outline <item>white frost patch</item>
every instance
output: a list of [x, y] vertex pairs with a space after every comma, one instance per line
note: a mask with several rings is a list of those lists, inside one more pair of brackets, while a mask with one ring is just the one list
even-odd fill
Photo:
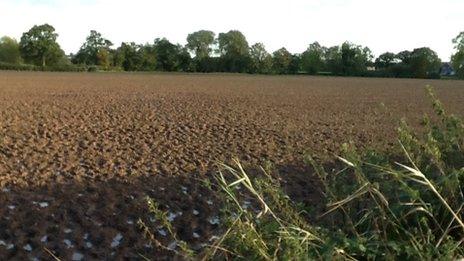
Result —
[[45, 208], [49, 206], [48, 202], [42, 202], [38, 203], [41, 208]]
[[177, 245], [177, 242], [175, 241], [172, 242], [166, 247], [171, 250], [172, 250], [176, 249]]
[[210, 218], [209, 217], [208, 222], [212, 225], [217, 225], [221, 222], [220, 221], [218, 216], [215, 216]]
[[123, 237], [122, 234], [118, 233], [113, 239], [112, 244], [111, 242], [111, 247], [114, 248], [120, 245], [120, 241], [121, 241]]
[[213, 235], [209, 240], [210, 242], [218, 240], [220, 238], [217, 236]]
[[211, 200], [207, 200], [207, 204], [209, 205], [213, 205], [213, 201]]
[[68, 228], [64, 230], [64, 233], [68, 234], [72, 232], [72, 231], [73, 230]]
[[244, 201], [244, 203], [242, 207], [242, 208], [246, 210], [247, 209], [251, 206], [251, 202], [249, 201]]
[[157, 232], [162, 236], [166, 236], [167, 234], [167, 232], [163, 229], [158, 229]]
[[3, 192], [7, 193], [10, 192], [10, 189], [6, 188], [3, 188], [2, 191]]
[[93, 246], [94, 245], [90, 242], [85, 242], [85, 247], [88, 248], [92, 248]]
[[87, 234], [86, 232], [83, 237], [83, 239], [87, 240], [89, 236], [88, 232]]
[[198, 233], [194, 232], [193, 233], [193, 237], [196, 238], [200, 238], [200, 235]]
[[167, 219], [169, 222], [173, 222], [174, 220], [177, 216], [177, 214], [175, 213], [170, 212], [167, 218]]
[[39, 240], [43, 243], [47, 242], [48, 238], [48, 236], [46, 235], [44, 236]]
[[74, 252], [76, 253], [73, 253], [72, 257], [72, 261], [79, 261], [83, 260], [84, 256], [84, 255], [78, 252]]
[[10, 205], [7, 207], [11, 210], [13, 210], [17, 207], [14, 205]]
[[127, 224], [132, 225], [134, 224], [133, 220], [129, 219], [128, 221], [127, 219]]
[[195, 209], [193, 211], [193, 215], [197, 216], [198, 214], [199, 216], [199, 211]]
[[5, 241], [1, 240], [0, 241], [0, 246], [6, 246], [6, 245]]
[[6, 248], [8, 250], [13, 249], [14, 248], [14, 244], [11, 244], [11, 243], [7, 245]]
[[32, 250], [32, 246], [30, 244], [26, 244], [28, 245], [23, 246], [23, 249], [29, 252], [33, 251]]
[[73, 248], [74, 247], [72, 243], [69, 239], [64, 239], [63, 242], [66, 246], [68, 248]]

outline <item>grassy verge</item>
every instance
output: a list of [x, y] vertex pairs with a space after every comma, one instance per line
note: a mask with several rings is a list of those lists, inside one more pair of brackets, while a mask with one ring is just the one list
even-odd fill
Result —
[[[272, 169], [262, 169], [263, 174], [252, 179], [237, 160], [232, 167], [220, 163], [215, 182], [219, 187], [223, 200], [222, 218], [225, 222], [222, 235], [212, 244], [199, 251], [192, 251], [186, 242], [179, 240], [166, 217], [154, 201], [149, 200], [150, 211], [167, 229], [178, 244], [165, 248], [177, 255], [189, 259], [239, 259], [256, 260], [359, 259], [454, 260], [464, 257], [464, 124], [457, 116], [447, 114], [431, 88], [427, 88], [438, 120], [431, 121], [427, 116], [423, 119], [424, 130], [418, 134], [403, 120], [398, 129], [398, 149], [389, 155], [380, 154], [374, 151], [357, 152], [351, 144], [343, 145], [343, 153], [338, 159], [343, 165], [337, 172], [327, 172], [324, 167], [308, 156], [307, 163], [311, 165], [322, 186], [324, 211], [316, 214], [306, 211], [308, 207], [293, 201], [284, 193], [278, 179], [271, 175]], [[139, 222], [149, 239], [159, 247], [164, 247], [143, 222]]]

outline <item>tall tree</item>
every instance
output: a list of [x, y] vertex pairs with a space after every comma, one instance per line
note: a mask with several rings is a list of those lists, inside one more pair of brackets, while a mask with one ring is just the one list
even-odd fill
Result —
[[273, 54], [273, 64], [272, 66], [275, 73], [280, 74], [285, 74], [289, 73], [289, 68], [291, 64], [293, 59], [292, 54], [284, 47], [275, 51]]
[[110, 47], [113, 45], [112, 42], [102, 37], [101, 33], [94, 30], [91, 30], [89, 35], [86, 39], [85, 43], [83, 44], [78, 52], [73, 59], [73, 63], [92, 65], [103, 65], [101, 66], [107, 65], [110, 61], [106, 59], [102, 59], [102, 57], [109, 58], [110, 51]]
[[4, 62], [14, 64], [19, 64], [21, 61], [21, 55], [18, 42], [14, 39], [7, 36], [5, 36], [0, 39], [0, 62]]
[[239, 31], [235, 30], [232, 30], [226, 33], [220, 33], [218, 37], [219, 51], [221, 58], [223, 62], [225, 71], [236, 72], [243, 72], [247, 71], [249, 62], [249, 46], [245, 36]]
[[464, 79], [464, 32], [462, 32], [454, 39], [453, 40], [454, 47], [456, 51], [457, 52], [452, 55], [451, 60], [453, 68], [455, 71], [457, 76]]
[[205, 30], [202, 30], [195, 32], [188, 35], [187, 40], [186, 48], [195, 54], [193, 61], [194, 67], [195, 67], [195, 71], [206, 72], [212, 71], [212, 60], [210, 56], [213, 50], [213, 45], [215, 42], [215, 36], [214, 32]]
[[183, 72], [192, 71], [192, 67], [191, 69], [192, 63], [192, 59], [188, 49], [187, 48], [182, 46], [179, 44], [177, 44], [177, 53], [178, 51], [177, 58], [177, 70]]
[[259, 73], [263, 74], [272, 72], [271, 71], [272, 65], [272, 57], [266, 50], [264, 44], [260, 43], [257, 43], [250, 47], [250, 59], [251, 57], [250, 72], [253, 73]]
[[313, 42], [315, 43], [310, 44], [306, 51], [302, 53], [301, 60], [301, 68], [309, 74], [315, 74], [323, 70], [324, 64], [324, 55], [326, 51], [326, 48], [322, 46], [317, 42]]
[[291, 61], [288, 68], [288, 73], [291, 74], [296, 74], [300, 72], [301, 70], [301, 55], [299, 54], [293, 54], [291, 57]]
[[214, 44], [215, 40], [215, 33], [211, 31], [203, 30], [201, 30], [196, 32], [192, 33], [187, 36], [187, 43], [186, 47], [187, 47], [189, 51], [193, 52], [195, 54], [195, 58], [200, 59], [209, 57], [212, 51], [212, 45]]
[[140, 50], [141, 46], [136, 44], [133, 42], [129, 43], [122, 43], [120, 47], [117, 50], [115, 57], [115, 59], [117, 62], [116, 66], [122, 66], [122, 68], [126, 71], [135, 71], [142, 70], [143, 62], [143, 57], [141, 54]]
[[369, 48], [358, 45], [353, 44], [349, 42], [344, 42], [341, 47], [341, 57], [342, 73], [345, 75], [357, 75], [362, 72], [366, 71], [367, 67], [372, 59], [372, 54]]
[[375, 60], [375, 67], [379, 69], [383, 69], [388, 68], [395, 63], [396, 56], [394, 53], [388, 52], [386, 52], [382, 54]]
[[432, 78], [439, 77], [439, 72], [441, 65], [441, 61], [438, 56], [434, 51], [426, 47], [414, 49], [412, 53], [411, 52], [410, 64], [413, 76], [417, 78]]
[[179, 45], [175, 45], [165, 38], [156, 38], [154, 44], [154, 50], [156, 54], [157, 65], [157, 69], [163, 71], [189, 70], [188, 69], [190, 62], [190, 55], [186, 49]]
[[48, 24], [44, 24], [38, 26], [36, 25], [27, 32], [23, 33], [21, 40], [19, 45], [20, 47], [21, 54], [25, 62], [43, 66], [51, 65], [56, 64], [63, 58], [64, 54], [59, 45], [56, 41], [58, 35], [55, 31], [54, 27]]
[[324, 61], [325, 59], [327, 69], [333, 74], [337, 75], [342, 73], [343, 68], [342, 63], [342, 58], [340, 48], [339, 46], [333, 46], [329, 48], [328, 48], [324, 56], [325, 56]]

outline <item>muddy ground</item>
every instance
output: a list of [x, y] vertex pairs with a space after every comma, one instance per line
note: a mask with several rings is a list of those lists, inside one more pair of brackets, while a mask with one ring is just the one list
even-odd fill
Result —
[[[152, 74], [124, 74], [32, 73], [0, 72], [0, 259], [30, 259], [47, 260], [52, 258], [46, 249], [63, 259], [139, 259], [140, 255], [161, 257], [169, 254], [147, 243], [136, 225], [138, 218], [148, 219], [144, 197], [148, 195], [158, 200], [168, 210], [181, 238], [196, 246], [206, 242], [217, 233], [215, 218], [218, 213], [218, 203], [201, 181], [215, 173], [217, 161], [230, 162], [235, 156], [249, 167], [272, 163], [278, 173], [287, 183], [287, 189], [291, 195], [310, 204], [316, 204], [319, 193], [310, 169], [302, 161], [306, 152], [325, 162], [337, 154], [342, 143], [352, 141], [361, 148], [371, 147], [386, 150], [396, 142], [395, 129], [400, 118], [405, 117], [417, 127], [423, 114], [432, 112], [423, 87], [428, 84], [435, 86], [439, 97], [449, 111], [460, 114], [464, 111], [464, 81], [455, 81], [277, 76]], [[154, 223], [153, 228], [159, 238], [169, 244], [165, 231]]]

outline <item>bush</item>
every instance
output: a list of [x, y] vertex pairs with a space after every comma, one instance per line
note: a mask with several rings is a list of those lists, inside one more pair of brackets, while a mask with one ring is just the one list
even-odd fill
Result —
[[5, 70], [26, 71], [41, 71], [62, 72], [83, 72], [87, 70], [86, 67], [82, 66], [78, 66], [70, 64], [57, 65], [53, 66], [47, 66], [45, 67], [27, 64], [13, 64], [0, 62], [0, 70]]
[[[181, 247], [174, 253], [188, 258], [200, 256], [206, 259], [297, 260], [320, 259], [355, 259], [456, 260], [464, 256], [464, 185], [464, 124], [457, 116], [447, 114], [431, 88], [427, 88], [438, 121], [433, 122], [426, 116], [423, 121], [424, 129], [417, 134], [403, 120], [398, 129], [399, 147], [387, 155], [371, 151], [357, 152], [350, 143], [343, 146], [343, 156], [338, 158], [342, 165], [338, 172], [326, 172], [322, 166], [307, 156], [307, 162], [312, 165], [322, 185], [326, 209], [316, 216], [304, 211], [307, 207], [291, 200], [283, 191], [278, 180], [263, 169], [264, 175], [251, 179], [237, 160], [235, 167], [220, 164], [216, 183], [221, 187], [224, 206], [222, 219], [226, 220], [225, 233], [215, 243], [198, 254], [188, 248], [187, 244], [175, 238]], [[244, 206], [244, 196], [252, 199], [259, 212]], [[162, 213], [152, 201], [150, 211], [158, 216]], [[151, 229], [140, 222], [146, 232]], [[169, 231], [175, 236], [170, 226]]]

